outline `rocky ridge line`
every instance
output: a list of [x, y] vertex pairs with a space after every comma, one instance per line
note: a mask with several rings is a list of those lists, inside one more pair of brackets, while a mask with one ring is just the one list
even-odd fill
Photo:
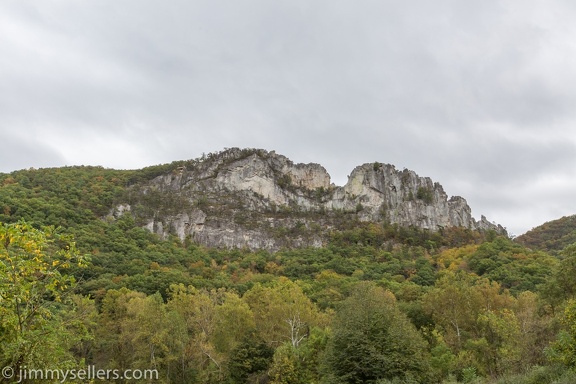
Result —
[[347, 220], [382, 222], [436, 231], [441, 228], [457, 226], [475, 230], [491, 230], [505, 234], [504, 227], [489, 222], [483, 215], [478, 222], [472, 217], [470, 208], [464, 198], [458, 196], [448, 197], [440, 184], [406, 169], [399, 171], [393, 165], [377, 163], [364, 164], [355, 168], [344, 186], [334, 186], [325, 168], [318, 164], [295, 164], [284, 156], [263, 150], [234, 148], [193, 160], [169, 174], [160, 176], [147, 183], [131, 187], [128, 200], [116, 208], [112, 215], [117, 216], [129, 210], [144, 227], [164, 237], [174, 234], [183, 240], [189, 238], [198, 243], [211, 247], [242, 248], [277, 250], [282, 247], [320, 246], [324, 244], [327, 233]]

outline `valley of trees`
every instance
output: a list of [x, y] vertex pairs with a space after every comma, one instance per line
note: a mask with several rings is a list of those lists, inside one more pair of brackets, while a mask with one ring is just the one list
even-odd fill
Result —
[[492, 232], [480, 233], [461, 228], [445, 228], [438, 232], [356, 221], [354, 213], [346, 213], [347, 227], [332, 231], [323, 248], [285, 249], [274, 253], [244, 249], [212, 249], [172, 236], [164, 240], [142, 228], [128, 213], [115, 220], [105, 216], [131, 185], [177, 168], [180, 162], [136, 171], [116, 171], [93, 166], [18, 171], [0, 175], [0, 367], [66, 369], [91, 365], [104, 369], [157, 369], [161, 383], [379, 383], [501, 383], [576, 383], [576, 226], [547, 224], [552, 229], [562, 228], [562, 236], [541, 228], [522, 236], [519, 242]]

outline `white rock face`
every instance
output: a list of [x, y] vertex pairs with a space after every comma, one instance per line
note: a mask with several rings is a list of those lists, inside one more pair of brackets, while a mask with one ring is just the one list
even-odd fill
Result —
[[[410, 170], [397, 171], [393, 165], [374, 163], [355, 167], [344, 187], [334, 187], [326, 170], [318, 164], [295, 164], [282, 155], [261, 150], [241, 150], [235, 148], [211, 155], [206, 159], [171, 174], [159, 176], [142, 189], [149, 199], [156, 192], [160, 201], [154, 217], [149, 219], [147, 228], [163, 236], [172, 233], [183, 239], [189, 236], [200, 243], [212, 246], [275, 249], [282, 245], [275, 234], [280, 227], [293, 229], [314, 224], [314, 220], [302, 213], [309, 212], [316, 213], [316, 225], [325, 225], [321, 213], [328, 218], [332, 212], [354, 213], [357, 219], [364, 221], [386, 222], [432, 230], [454, 226], [505, 233], [504, 228], [491, 223], [483, 217], [478, 222], [472, 217], [470, 208], [462, 197], [448, 197], [441, 185]], [[318, 246], [322, 244], [321, 235], [307, 239], [293, 238], [292, 244]], [[129, 204], [116, 207], [119, 213], [130, 209]]]
[[313, 190], [320, 188], [328, 189], [330, 186], [330, 176], [324, 168], [317, 164], [304, 164], [288, 165], [284, 164], [281, 172], [291, 177], [291, 183], [298, 187]]
[[504, 229], [484, 221], [479, 223], [472, 218], [470, 208], [462, 197], [456, 196], [449, 199], [440, 184], [434, 183], [427, 177], [419, 177], [415, 172], [407, 170], [399, 171], [392, 165], [374, 163], [376, 164], [365, 164], [354, 169], [345, 185], [336, 189], [332, 200], [327, 203], [327, 208], [350, 210], [356, 208], [363, 220], [378, 221], [384, 220], [404, 226], [414, 226], [425, 229], [436, 230], [442, 227], [460, 226], [472, 229], [494, 229], [500, 231]]
[[[216, 183], [227, 189], [237, 191], [251, 191], [279, 205], [287, 205], [291, 199], [298, 198], [286, 189], [289, 184], [300, 188], [312, 190], [322, 187], [329, 188], [330, 184], [330, 176], [324, 168], [315, 164], [294, 164], [284, 157], [277, 155], [264, 159], [256, 154], [247, 158], [235, 161], [223, 168], [216, 176]], [[286, 186], [282, 184], [282, 180], [290, 180], [285, 182]]]

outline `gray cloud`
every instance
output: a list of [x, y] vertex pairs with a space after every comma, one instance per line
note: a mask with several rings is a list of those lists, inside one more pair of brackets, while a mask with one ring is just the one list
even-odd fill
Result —
[[227, 147], [261, 147], [282, 153], [299, 162], [316, 162], [325, 165], [338, 185], [343, 183], [354, 166], [365, 162], [380, 161], [406, 167], [442, 183], [448, 193], [466, 197], [478, 217], [482, 213], [518, 234], [547, 220], [575, 212], [575, 144], [576, 63], [574, 5], [564, 1], [488, 1], [462, 2], [457, 0], [392, 2], [371, 0], [358, 3], [343, 1], [180, 1], [168, 3], [151, 0], [78, 2], [45, 0], [41, 2], [2, 2], [0, 8], [0, 132], [9, 148], [0, 155], [0, 172], [41, 165], [90, 164], [119, 168], [132, 168], [189, 158]]
[[66, 165], [65, 159], [59, 154], [57, 150], [31, 137], [13, 135], [2, 130], [2, 148], [0, 151], [0, 172], [6, 172], [23, 169], [34, 168], [39, 168], [56, 167]]

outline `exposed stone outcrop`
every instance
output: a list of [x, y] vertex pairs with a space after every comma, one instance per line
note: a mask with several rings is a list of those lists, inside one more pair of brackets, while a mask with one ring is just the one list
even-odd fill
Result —
[[441, 227], [460, 226], [472, 229], [489, 229], [472, 219], [470, 208], [463, 198], [456, 196], [449, 199], [440, 184], [434, 183], [427, 177], [419, 177], [415, 172], [407, 170], [397, 171], [393, 165], [374, 163], [360, 166], [355, 168], [344, 186], [336, 189], [332, 199], [327, 203], [327, 207], [347, 210], [356, 209], [363, 220], [379, 221], [384, 220], [404, 226], [414, 226], [425, 229], [436, 230]]
[[[134, 186], [131, 195], [134, 201], [118, 206], [117, 212], [130, 211], [150, 230], [164, 236], [171, 233], [183, 239], [189, 237], [202, 244], [221, 247], [243, 247], [274, 250], [284, 246], [321, 246], [328, 229], [337, 225], [343, 214], [361, 221], [387, 222], [433, 230], [443, 227], [458, 226], [476, 230], [493, 230], [505, 234], [504, 228], [491, 223], [483, 217], [478, 222], [472, 217], [470, 208], [462, 197], [448, 197], [441, 185], [410, 170], [399, 171], [392, 165], [376, 163], [358, 166], [352, 171], [346, 184], [341, 187], [332, 186], [328, 172], [319, 164], [295, 164], [284, 156], [262, 150], [243, 150], [235, 148], [192, 161], [168, 174], [160, 176], [145, 185]], [[141, 210], [130, 209], [135, 203]]]

